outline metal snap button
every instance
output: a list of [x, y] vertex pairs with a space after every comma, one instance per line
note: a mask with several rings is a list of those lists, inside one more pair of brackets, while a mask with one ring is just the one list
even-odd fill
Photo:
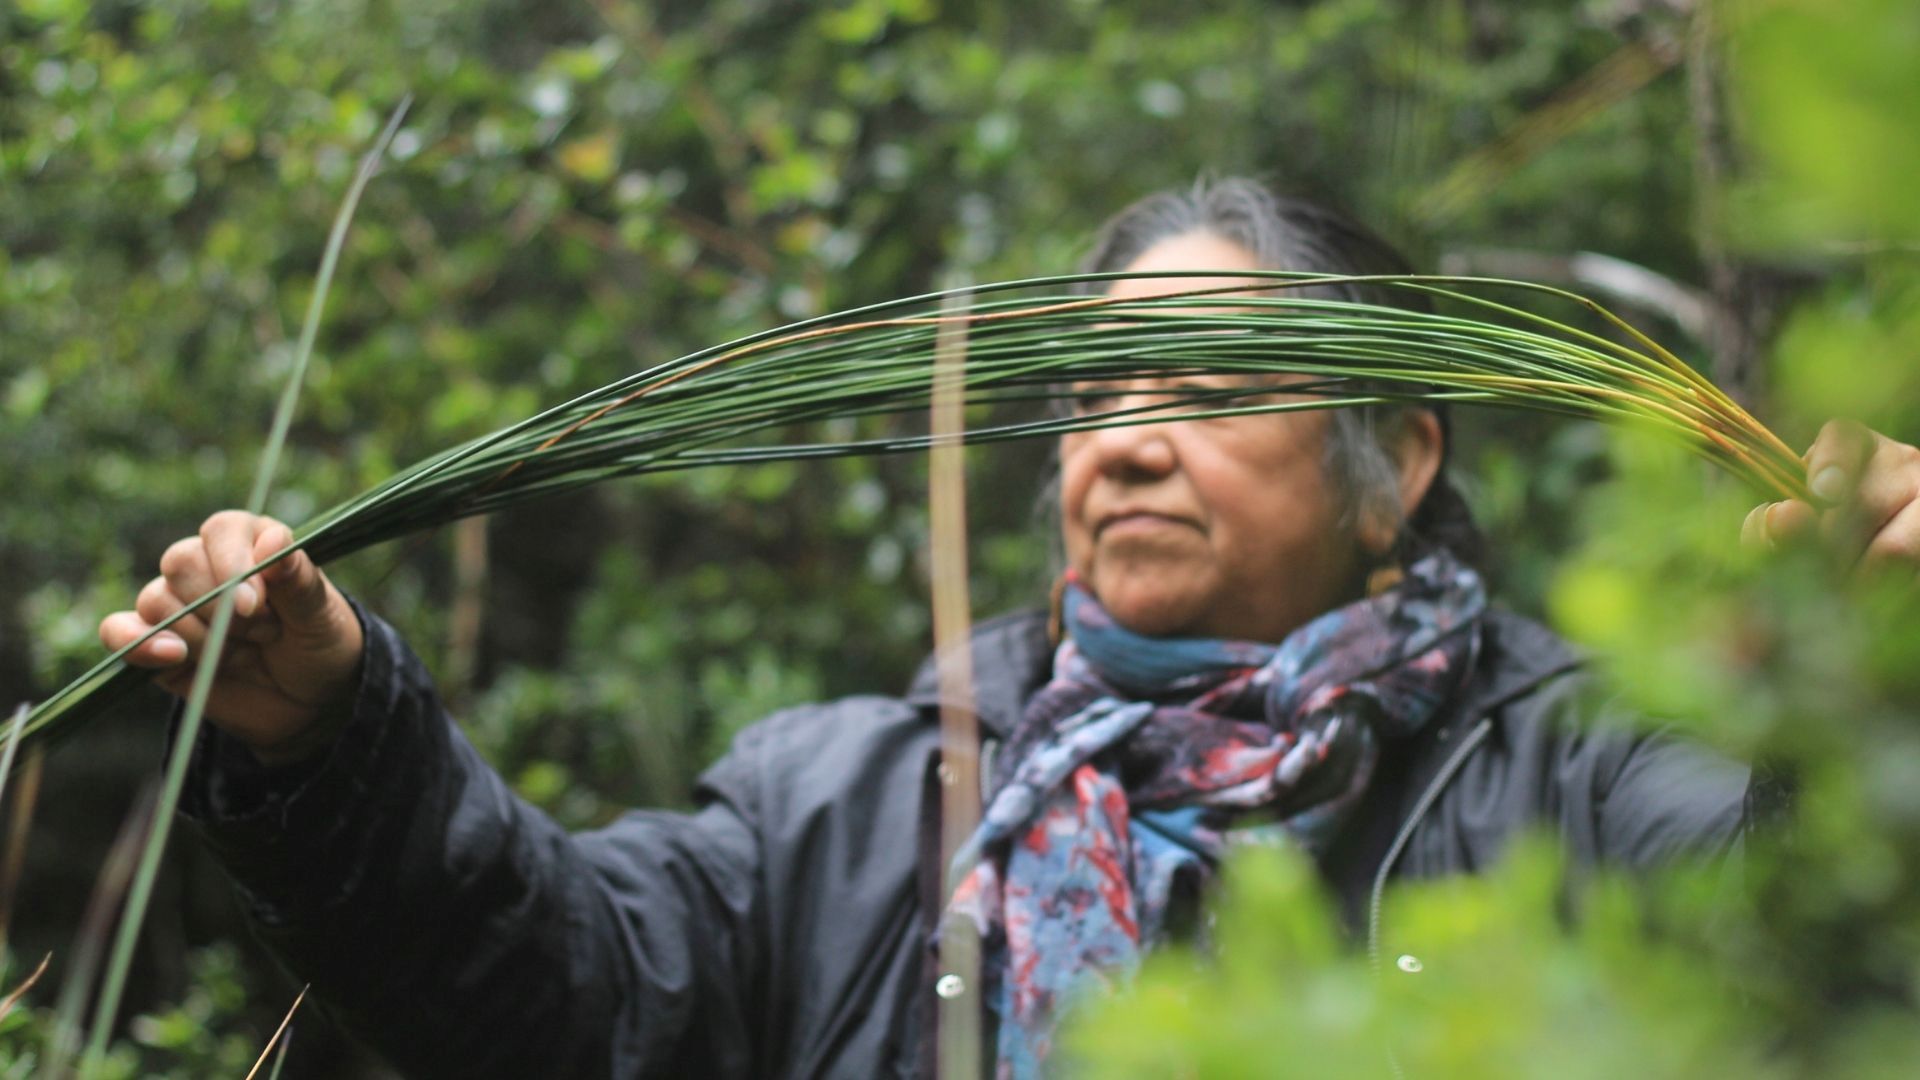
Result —
[[938, 979], [935, 986], [935, 992], [942, 999], [951, 1000], [960, 996], [965, 992], [965, 982], [958, 974], [948, 973]]
[[1403, 972], [1411, 974], [1420, 973], [1423, 969], [1424, 965], [1418, 958], [1410, 954], [1403, 954], [1396, 960], [1396, 966]]

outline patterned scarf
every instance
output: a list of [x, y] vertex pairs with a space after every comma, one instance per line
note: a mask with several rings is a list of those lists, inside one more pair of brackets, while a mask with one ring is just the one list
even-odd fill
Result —
[[1319, 616], [1277, 646], [1221, 640], [1148, 638], [1121, 627], [1079, 583], [1069, 580], [1062, 609], [1067, 639], [1057, 650], [1052, 680], [1033, 697], [1000, 756], [996, 791], [976, 832], [956, 855], [955, 870], [966, 870], [948, 915], [968, 920], [981, 934], [985, 1000], [999, 1018], [999, 1077], [1035, 1077], [1050, 1051], [1057, 1010], [1091, 986], [1108, 988], [1131, 977], [1143, 955], [1193, 908], [1230, 842], [1292, 842], [1320, 852], [1365, 791], [1381, 742], [1417, 733], [1452, 693], [1473, 661], [1486, 595], [1479, 575], [1443, 552], [1420, 559], [1392, 589]]

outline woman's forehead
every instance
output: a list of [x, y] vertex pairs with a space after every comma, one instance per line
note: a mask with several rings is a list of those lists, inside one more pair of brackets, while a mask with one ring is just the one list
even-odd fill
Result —
[[1120, 279], [1111, 283], [1107, 291], [1109, 296], [1125, 299], [1135, 299], [1193, 290], [1217, 288], [1243, 281], [1250, 286], [1266, 288], [1272, 283], [1260, 278], [1237, 279], [1214, 276], [1191, 276], [1192, 271], [1264, 270], [1252, 251], [1210, 232], [1196, 231], [1167, 238], [1155, 243], [1123, 269], [1132, 272], [1162, 274], [1162, 277]]

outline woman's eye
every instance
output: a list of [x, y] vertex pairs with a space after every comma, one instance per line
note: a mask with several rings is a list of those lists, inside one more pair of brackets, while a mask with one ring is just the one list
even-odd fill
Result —
[[1071, 409], [1077, 415], [1088, 415], [1110, 411], [1115, 408], [1118, 402], [1118, 395], [1110, 392], [1086, 392], [1076, 395], [1070, 402]]
[[1119, 406], [1120, 391], [1112, 387], [1095, 384], [1075, 387], [1070, 391], [1070, 396], [1064, 403], [1072, 415], [1081, 416], [1110, 411]]
[[1137, 388], [1126, 390], [1110, 387], [1091, 386], [1075, 389], [1067, 404], [1073, 415], [1084, 416], [1118, 410], [1127, 404], [1123, 399], [1128, 393], [1141, 397], [1134, 405], [1144, 408], [1158, 407], [1161, 411], [1176, 411], [1191, 407], [1200, 407], [1210, 403], [1210, 395], [1217, 394], [1223, 387], [1202, 379], [1168, 380], [1153, 389]]
[[1197, 410], [1215, 407], [1223, 403], [1221, 393], [1234, 388], [1216, 382], [1194, 379], [1177, 381], [1169, 389], [1175, 404], [1184, 409]]

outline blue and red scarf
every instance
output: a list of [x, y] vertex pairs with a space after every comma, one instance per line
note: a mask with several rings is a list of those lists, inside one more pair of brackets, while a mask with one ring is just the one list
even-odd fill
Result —
[[1419, 732], [1458, 686], [1475, 653], [1486, 593], [1475, 571], [1440, 551], [1413, 564], [1396, 586], [1316, 618], [1275, 645], [1220, 640], [1149, 638], [1122, 628], [1078, 582], [1068, 581], [1062, 613], [1066, 640], [1057, 649], [1052, 680], [1033, 697], [1001, 755], [996, 788], [979, 828], [955, 858], [965, 873], [948, 913], [971, 922], [981, 935], [986, 1002], [998, 1016], [1000, 1077], [1035, 1077], [1049, 1054], [1058, 1011], [1080, 992], [1125, 981], [1210, 878], [1230, 842], [1291, 842], [1319, 852], [1364, 793], [1383, 741]]

